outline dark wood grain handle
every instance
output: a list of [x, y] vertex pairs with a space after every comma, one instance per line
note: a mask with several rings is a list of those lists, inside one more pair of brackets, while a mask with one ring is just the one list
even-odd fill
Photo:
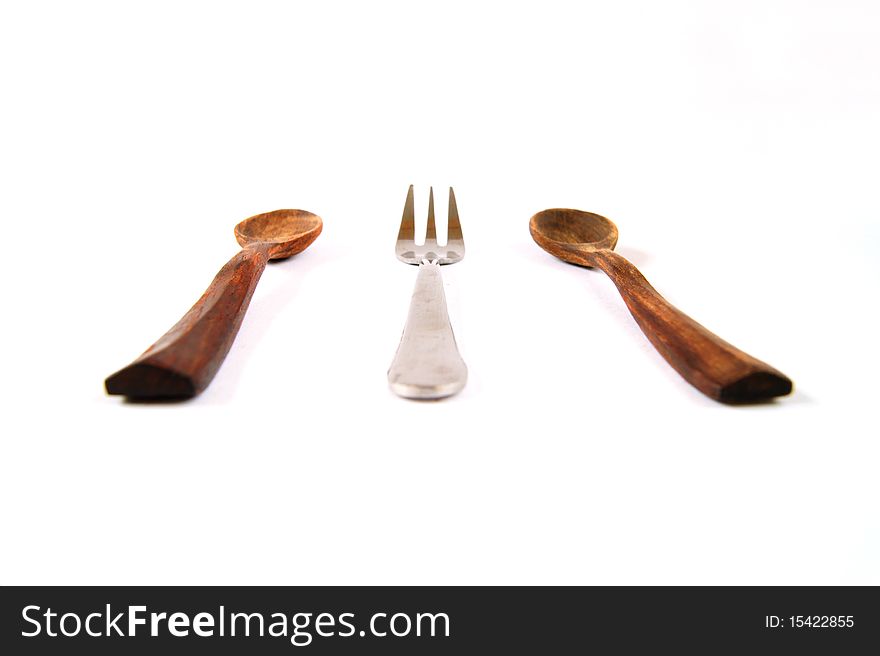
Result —
[[108, 393], [136, 399], [163, 399], [192, 397], [205, 389], [214, 377], [235, 339], [255, 288], [268, 261], [268, 247], [249, 246], [238, 253], [222, 268], [201, 298], [174, 326], [134, 362], [106, 379], [105, 384]]
[[753, 403], [788, 394], [792, 391], [792, 382], [779, 371], [736, 348], [708, 330], [672, 305], [657, 292], [633, 264], [613, 251], [605, 250], [595, 254], [596, 264], [612, 279], [637, 323], [657, 350], [679, 374], [700, 391], [715, 400], [727, 403]]

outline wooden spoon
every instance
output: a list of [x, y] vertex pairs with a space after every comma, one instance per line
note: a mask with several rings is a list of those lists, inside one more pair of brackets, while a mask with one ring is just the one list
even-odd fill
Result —
[[654, 346], [676, 371], [700, 391], [715, 400], [727, 403], [753, 403], [789, 394], [793, 383], [782, 373], [734, 347], [709, 331], [665, 300], [648, 282], [635, 266], [613, 251], [618, 239], [618, 229], [609, 219], [593, 213], [571, 209], [547, 209], [530, 218], [530, 232], [537, 244], [552, 255], [571, 263], [601, 269], [611, 278], [639, 326]]
[[322, 231], [322, 219], [316, 215], [302, 210], [278, 210], [246, 218], [234, 228], [236, 239], [243, 248], [222, 268], [204, 294], [181, 320], [134, 362], [106, 379], [105, 384], [107, 393], [137, 399], [163, 399], [192, 397], [204, 390], [212, 380], [234, 341], [254, 291], [268, 260], [287, 258], [300, 252], [310, 245]]

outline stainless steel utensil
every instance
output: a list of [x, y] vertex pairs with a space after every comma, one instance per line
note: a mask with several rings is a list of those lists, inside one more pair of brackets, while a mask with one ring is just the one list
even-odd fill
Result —
[[388, 372], [388, 380], [393, 391], [402, 397], [416, 399], [438, 399], [453, 395], [464, 387], [467, 377], [467, 368], [458, 351], [448, 314], [440, 269], [441, 265], [458, 263], [464, 256], [464, 244], [453, 188], [449, 189], [448, 230], [447, 245], [442, 248], [437, 244], [434, 211], [433, 188], [430, 193], [425, 245], [416, 245], [414, 235], [414, 194], [412, 184], [408, 191], [396, 245], [396, 255], [403, 263], [420, 266], [412, 298], [406, 325], [396, 354]]

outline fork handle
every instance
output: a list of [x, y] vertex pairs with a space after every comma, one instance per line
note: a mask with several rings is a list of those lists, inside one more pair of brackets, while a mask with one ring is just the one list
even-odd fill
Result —
[[388, 380], [393, 391], [402, 397], [414, 399], [438, 399], [453, 395], [464, 387], [467, 377], [467, 368], [459, 353], [448, 315], [439, 263], [423, 262], [419, 266], [416, 284], [413, 292], [406, 325], [396, 354], [388, 372]]
[[594, 255], [596, 263], [613, 281], [637, 323], [656, 349], [681, 376], [700, 391], [714, 400], [726, 403], [754, 403], [789, 394], [792, 390], [792, 381], [778, 370], [738, 349], [711, 332], [672, 305], [656, 291], [634, 265], [613, 251], [603, 250]]

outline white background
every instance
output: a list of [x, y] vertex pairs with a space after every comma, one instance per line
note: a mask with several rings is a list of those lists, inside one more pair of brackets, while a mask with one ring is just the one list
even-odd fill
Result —
[[[876, 2], [835, 2], [245, 3], [5, 3], [0, 11], [0, 209], [4, 230], [0, 580], [4, 583], [174, 584], [880, 584], [877, 299], [880, 228], [880, 11]], [[531, 242], [528, 217], [546, 207], [573, 207], [605, 214], [620, 227], [619, 248], [667, 298], [719, 335], [792, 376], [797, 393], [770, 406], [730, 408], [708, 401], [677, 376], [643, 337], [607, 277], [554, 260]], [[213, 383], [198, 400], [176, 405], [133, 405], [103, 394], [103, 378], [135, 358], [189, 309], [236, 247], [232, 226], [252, 214], [292, 206], [322, 215], [325, 233], [302, 255], [266, 269], [236, 342]], [[440, 403], [405, 402], [388, 391], [385, 374], [400, 338], [416, 270], [395, 260], [393, 245], [408, 184], [416, 184], [418, 219], [424, 222], [429, 184], [438, 191], [438, 214], [445, 223], [447, 185], [456, 187], [468, 258], [443, 271], [452, 322], [471, 377], [461, 395]]]

